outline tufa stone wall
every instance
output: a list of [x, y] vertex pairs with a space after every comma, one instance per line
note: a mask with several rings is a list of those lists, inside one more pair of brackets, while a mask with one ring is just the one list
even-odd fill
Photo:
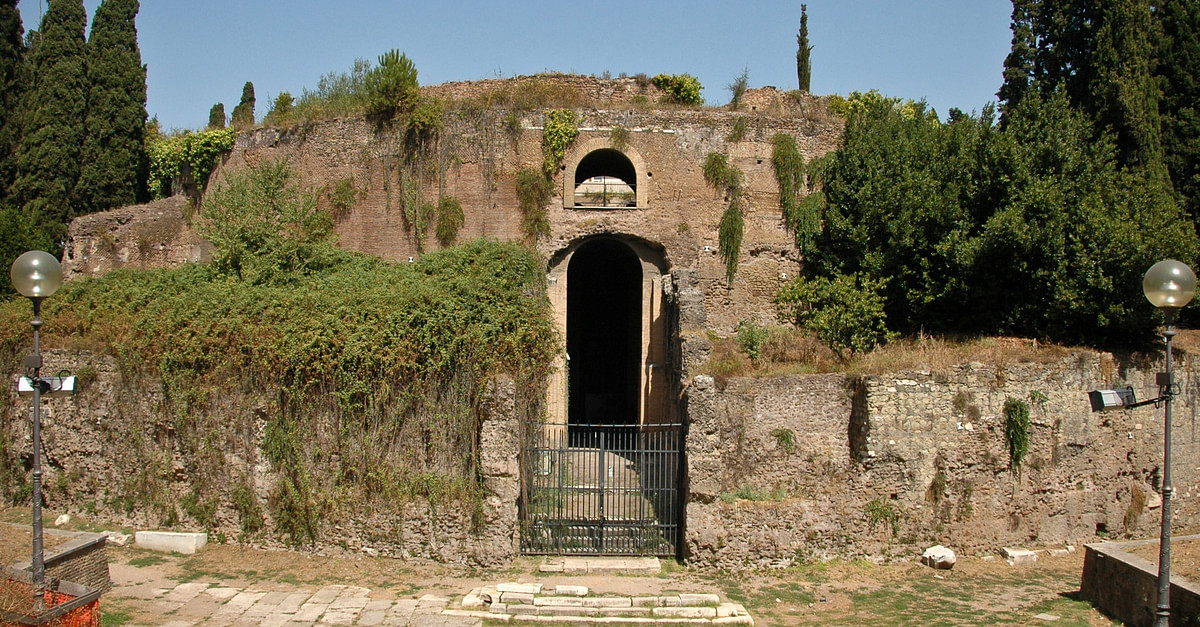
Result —
[[178, 266], [187, 263], [197, 263], [211, 259], [212, 246], [195, 232], [190, 223], [191, 203], [185, 196], [175, 196], [142, 205], [138, 205], [82, 216], [73, 220], [68, 230], [62, 265], [64, 279], [69, 280], [77, 276], [99, 276], [117, 268], [128, 267], [141, 269]]
[[[1117, 378], [1134, 386], [1140, 399], [1157, 396], [1152, 365], [1118, 368], [1111, 355], [1082, 352], [1043, 363], [963, 364], [945, 369], [859, 377], [839, 374], [732, 380], [721, 390], [710, 376], [694, 376], [687, 391], [689, 500], [686, 523], [686, 558], [693, 563], [725, 567], [779, 564], [812, 557], [906, 554], [940, 543], [961, 552], [992, 551], [1003, 545], [1077, 543], [1108, 535], [1152, 536], [1157, 528], [1161, 503], [1162, 409], [1091, 413], [1086, 391], [1111, 386]], [[1200, 436], [1197, 432], [1195, 361], [1188, 357], [1179, 369], [1185, 395], [1176, 400], [1173, 438], [1174, 524], [1181, 529], [1194, 526], [1200, 515]], [[1010, 467], [1004, 432], [1003, 406], [1007, 398], [1022, 399], [1030, 406], [1029, 453], [1018, 469]]]
[[[233, 386], [211, 397], [208, 403], [181, 411], [164, 398], [162, 382], [121, 366], [113, 358], [88, 352], [45, 351], [45, 371], [68, 371], [80, 378], [77, 395], [66, 399], [45, 399], [43, 408], [44, 496], [48, 508], [87, 513], [130, 527], [209, 531], [210, 537], [270, 548], [287, 548], [275, 527], [271, 504], [280, 473], [262, 453], [264, 431], [277, 390], [246, 391]], [[505, 564], [517, 556], [518, 432], [512, 381], [499, 381], [483, 403], [484, 420], [480, 429], [481, 469], [485, 496], [479, 507], [453, 500], [430, 502], [420, 498], [398, 503], [342, 503], [319, 521], [316, 541], [309, 549], [319, 554], [340, 554], [348, 551], [480, 566]], [[8, 401], [0, 411], [0, 452], [0, 479], [24, 486], [28, 471], [21, 462], [30, 458], [29, 401], [16, 395], [15, 385], [8, 386]], [[265, 518], [263, 531], [245, 535], [233, 491], [245, 485]], [[208, 527], [192, 516], [186, 504], [198, 494], [213, 507]]]

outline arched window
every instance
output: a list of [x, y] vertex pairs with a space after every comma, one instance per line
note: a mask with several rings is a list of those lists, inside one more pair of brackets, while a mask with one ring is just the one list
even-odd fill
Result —
[[616, 149], [602, 148], [588, 153], [575, 168], [574, 179], [574, 201], [573, 206], [583, 208], [621, 208], [637, 206], [637, 172], [633, 163], [626, 155]]

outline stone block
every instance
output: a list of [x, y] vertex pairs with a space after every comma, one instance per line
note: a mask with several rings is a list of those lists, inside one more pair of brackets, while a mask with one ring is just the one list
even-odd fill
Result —
[[509, 583], [501, 583], [496, 586], [496, 590], [501, 593], [509, 592], [531, 594], [541, 594], [544, 585], [540, 583], [519, 583], [511, 582]]
[[500, 592], [500, 601], [505, 604], [511, 605], [516, 604], [521, 604], [534, 605], [535, 595], [531, 593], [513, 592]]
[[572, 585], [558, 585], [555, 589], [555, 594], [559, 596], [586, 596], [589, 592], [589, 588], [586, 586]]
[[1006, 561], [1012, 566], [1032, 565], [1037, 562], [1037, 553], [1031, 550], [1009, 547], [1003, 547], [1002, 553]]
[[537, 606], [577, 607], [582, 607], [584, 604], [584, 599], [580, 597], [568, 596], [540, 596], [533, 599], [533, 604]]
[[206, 545], [208, 540], [207, 533], [187, 532], [137, 531], [135, 535], [135, 542], [138, 546], [152, 550], [188, 554], [193, 554]]
[[592, 597], [582, 599], [583, 607], [608, 608], [628, 608], [633, 606], [630, 597]]
[[921, 562], [926, 565], [936, 569], [952, 569], [956, 562], [956, 554], [950, 549], [941, 545], [936, 545], [925, 550], [921, 557]]
[[679, 597], [681, 605], [686, 606], [715, 605], [720, 603], [720, 599], [718, 595], [714, 594], [693, 594], [681, 593]]

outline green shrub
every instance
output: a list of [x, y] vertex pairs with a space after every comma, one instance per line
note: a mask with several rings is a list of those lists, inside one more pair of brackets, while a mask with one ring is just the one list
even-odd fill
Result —
[[894, 538], [899, 535], [899, 527], [900, 517], [890, 503], [879, 497], [876, 497], [867, 503], [866, 508], [869, 528], [872, 530], [884, 523], [891, 532], [891, 537]]
[[264, 124], [278, 125], [284, 125], [292, 121], [294, 112], [294, 99], [290, 93], [285, 91], [280, 93], [273, 102], [271, 110], [267, 114], [264, 119]]
[[832, 279], [823, 277], [799, 278], [789, 283], [777, 294], [776, 301], [780, 306], [780, 317], [813, 330], [821, 341], [840, 354], [847, 349], [852, 353], [862, 353], [890, 340], [893, 335], [887, 329], [882, 292], [885, 282], [873, 280], [861, 274], [839, 275]]
[[659, 74], [652, 78], [651, 82], [657, 87], [665, 92], [664, 98], [669, 102], [686, 105], [700, 105], [703, 101], [700, 95], [702, 87], [700, 81], [695, 77], [685, 73], [671, 75]]
[[748, 129], [748, 119], [744, 116], [739, 116], [734, 119], [729, 133], [726, 137], [726, 141], [733, 143], [739, 142], [744, 139]]
[[757, 361], [761, 354], [761, 350], [763, 343], [767, 340], [768, 333], [767, 329], [758, 325], [751, 321], [741, 321], [736, 328], [738, 342], [741, 347], [752, 360]]
[[368, 60], [360, 58], [354, 61], [351, 69], [347, 72], [330, 72], [320, 78], [316, 90], [303, 89], [295, 105], [295, 116], [300, 119], [321, 119], [338, 116], [360, 115], [367, 110], [368, 99], [367, 77], [372, 73], [372, 63]]
[[742, 100], [748, 87], [748, 80], [749, 72], [747, 67], [726, 86], [731, 95], [731, 100], [729, 104], [731, 110], [736, 111], [740, 108]]

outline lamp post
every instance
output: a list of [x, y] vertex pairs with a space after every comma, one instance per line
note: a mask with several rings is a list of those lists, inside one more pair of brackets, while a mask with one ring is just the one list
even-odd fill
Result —
[[1153, 305], [1163, 311], [1165, 318], [1165, 329], [1163, 333], [1166, 345], [1165, 372], [1157, 374], [1157, 381], [1165, 408], [1164, 429], [1164, 449], [1162, 483], [1162, 516], [1160, 542], [1156, 627], [1169, 627], [1170, 605], [1170, 574], [1171, 500], [1173, 489], [1171, 481], [1171, 452], [1172, 400], [1176, 392], [1171, 373], [1172, 355], [1171, 342], [1176, 333], [1173, 323], [1176, 312], [1190, 302], [1195, 294], [1197, 285], [1196, 275], [1187, 265], [1175, 260], [1164, 260], [1153, 265], [1145, 275], [1143, 283], [1144, 294]]
[[24, 366], [33, 391], [32, 424], [32, 524], [33, 540], [31, 565], [35, 611], [44, 608], [44, 573], [41, 498], [42, 474], [40, 454], [41, 444], [40, 406], [42, 393], [47, 386], [40, 376], [42, 361], [39, 344], [39, 333], [42, 322], [40, 318], [41, 301], [56, 292], [62, 282], [62, 274], [59, 262], [53, 255], [42, 251], [29, 251], [18, 257], [11, 266], [10, 277], [14, 288], [33, 302], [34, 316], [31, 324], [33, 328], [33, 354], [25, 357]]

